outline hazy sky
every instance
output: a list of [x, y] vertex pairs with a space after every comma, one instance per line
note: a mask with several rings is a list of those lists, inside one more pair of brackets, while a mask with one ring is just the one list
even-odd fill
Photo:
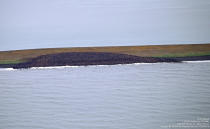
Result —
[[210, 0], [0, 0], [0, 50], [24, 49], [31, 48], [59, 47], [86, 46], [104, 46], [129, 45], [162, 44], [198, 43], [210, 43]]

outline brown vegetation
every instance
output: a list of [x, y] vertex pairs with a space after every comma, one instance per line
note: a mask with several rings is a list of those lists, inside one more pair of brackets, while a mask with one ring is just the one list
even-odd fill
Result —
[[37, 49], [23, 50], [5, 51], [1, 51], [0, 54], [0, 64], [7, 64], [18, 63], [40, 56], [50, 54], [62, 53], [71, 52], [108, 52], [112, 53], [125, 54], [137, 56], [146, 57], [176, 57], [191, 56], [195, 56], [210, 55], [210, 44], [192, 44], [188, 45], [160, 45], [140, 46], [129, 46], [109, 47], [85, 47], [65, 48], [57, 48]]

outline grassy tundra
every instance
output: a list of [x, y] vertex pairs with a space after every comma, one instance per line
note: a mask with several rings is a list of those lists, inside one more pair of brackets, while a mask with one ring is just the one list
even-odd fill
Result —
[[201, 56], [210, 55], [210, 44], [187, 44], [183, 45], [159, 45], [139, 46], [123, 46], [103, 47], [82, 47], [62, 48], [56, 48], [36, 49], [21, 50], [5, 51], [0, 51], [0, 64], [16, 64], [27, 61], [30, 59], [35, 58], [42, 55], [53, 54], [71, 52], [107, 52], [121, 54], [125, 54], [144, 57], [184, 57]]

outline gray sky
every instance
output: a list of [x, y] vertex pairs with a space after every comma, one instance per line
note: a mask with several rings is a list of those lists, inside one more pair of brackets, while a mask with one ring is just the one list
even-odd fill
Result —
[[159, 44], [170, 44], [193, 43], [210, 43], [210, 0], [0, 0], [0, 50], [26, 49], [31, 48], [61, 47], [92, 46], [142, 45]]

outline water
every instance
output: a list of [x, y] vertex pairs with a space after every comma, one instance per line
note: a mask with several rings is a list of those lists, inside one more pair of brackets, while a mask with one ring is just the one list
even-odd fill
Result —
[[158, 129], [167, 128], [164, 126], [174, 125], [183, 120], [190, 121], [200, 119], [209, 119], [210, 115], [210, 62], [187, 62], [183, 63], [168, 63], [146, 64], [115, 65], [111, 66], [64, 67], [38, 68], [23, 70], [1, 69], [0, 72], [0, 129], [55, 129], [110, 129]]

